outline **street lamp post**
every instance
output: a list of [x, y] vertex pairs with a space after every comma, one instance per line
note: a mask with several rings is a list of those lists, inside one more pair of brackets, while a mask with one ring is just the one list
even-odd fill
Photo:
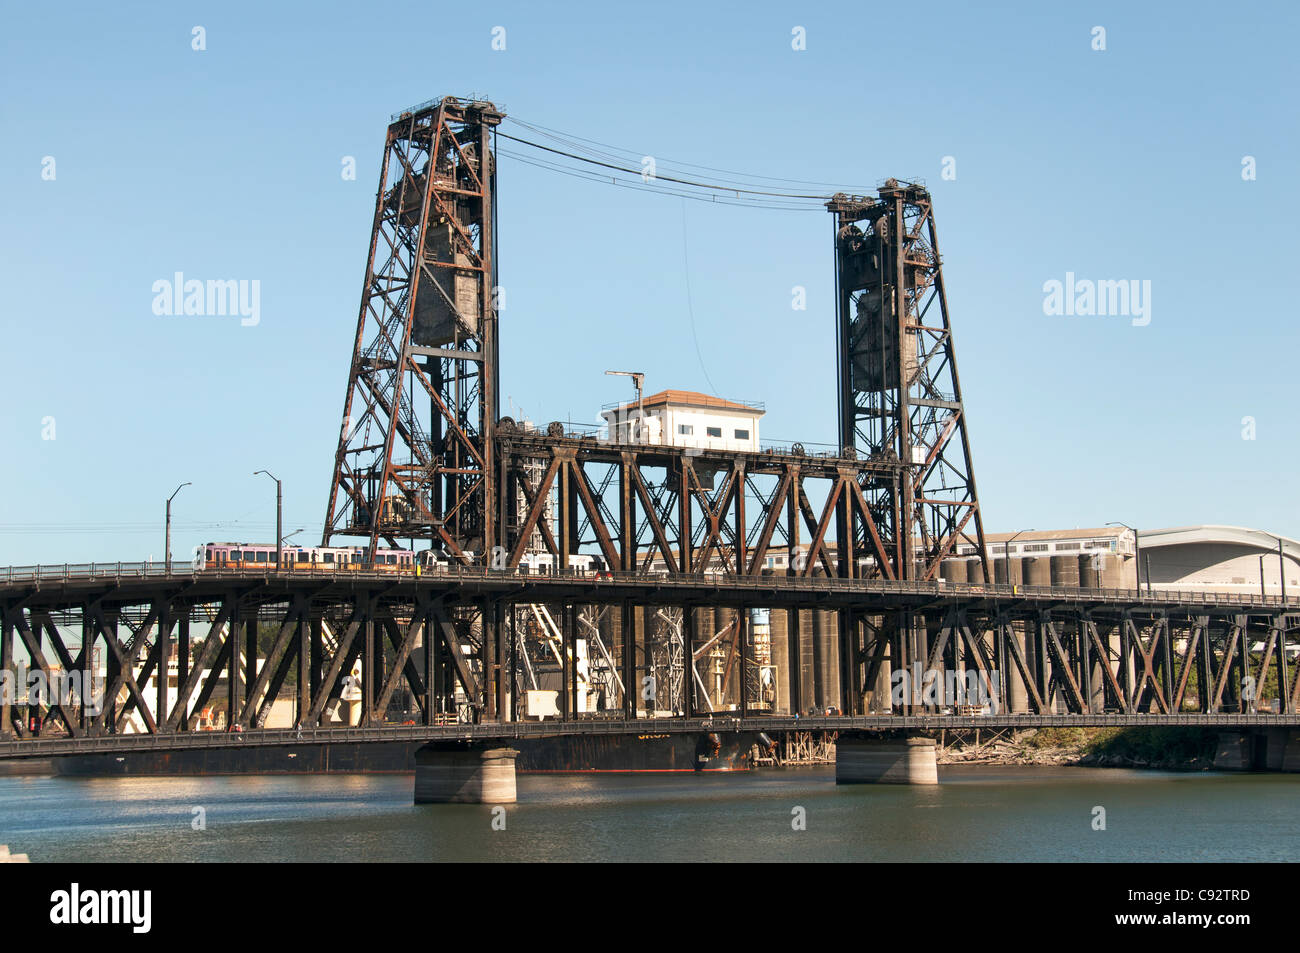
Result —
[[1010, 550], [1010, 544], [1020, 535], [1026, 532], [1031, 532], [1036, 531], [1032, 528], [1020, 530], [1008, 539], [1004, 545], [1004, 572], [1006, 576], [1006, 584], [1010, 587], [1011, 583], [1009, 556]]
[[276, 537], [277, 541], [276, 548], [276, 561], [277, 569], [282, 566], [282, 482], [266, 469], [255, 471], [254, 475], [265, 474], [276, 482], [277, 490], [277, 510]]
[[166, 502], [165, 531], [165, 541], [164, 552], [166, 573], [170, 575], [171, 567], [170, 532], [171, 505], [172, 501], [184, 486], [193, 485], [189, 482], [180, 484]]
[[[1116, 521], [1112, 521], [1105, 524], [1109, 526], [1122, 526], [1132, 531], [1135, 537], [1135, 575], [1138, 592], [1142, 587], [1142, 572], [1140, 542], [1140, 535], [1137, 529], [1125, 523]], [[1148, 568], [1146, 575], [1146, 587], [1149, 594], [1151, 590], [1150, 574]]]
[[1277, 538], [1280, 575], [1280, 594], [1283, 605], [1286, 600], [1285, 577], [1285, 566], [1283, 550], [1283, 544], [1281, 538]]

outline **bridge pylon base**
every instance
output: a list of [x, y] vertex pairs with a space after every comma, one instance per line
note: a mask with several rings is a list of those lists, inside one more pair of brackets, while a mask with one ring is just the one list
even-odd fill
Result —
[[414, 790], [414, 803], [486, 803], [491, 804], [512, 803], [516, 802], [516, 773], [515, 766], [518, 750], [498, 744], [478, 744], [459, 742], [433, 742], [417, 750]]
[[884, 783], [903, 784], [938, 784], [936, 747], [934, 740], [929, 738], [896, 738], [841, 734], [836, 742], [836, 784]]
[[1267, 728], [1250, 731], [1226, 731], [1220, 733], [1214, 761], [1214, 769], [1229, 771], [1262, 771], [1293, 772], [1300, 771], [1300, 732], [1289, 728]]

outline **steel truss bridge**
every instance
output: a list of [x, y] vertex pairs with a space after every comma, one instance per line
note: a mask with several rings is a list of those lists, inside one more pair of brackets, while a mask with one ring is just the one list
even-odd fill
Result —
[[[0, 756], [42, 756], [72, 752], [414, 739], [505, 739], [537, 734], [704, 730], [712, 727], [863, 730], [1062, 725], [1298, 726], [1300, 687], [1293, 661], [1300, 607], [1295, 601], [1194, 592], [1043, 588], [821, 577], [626, 572], [534, 574], [466, 567], [428, 574], [330, 570], [204, 570], [114, 564], [0, 569], [0, 671], [12, 667], [18, 644], [53, 686], [57, 668], [94, 685], [93, 657], [101, 652], [100, 705], [51, 694], [46, 731], [33, 737], [11, 693], [0, 703]], [[835, 620], [840, 692], [828, 705], [838, 717], [795, 718], [790, 705], [759, 706], [742, 690], [736, 711], [709, 713], [691, 663], [664, 695], [680, 700], [664, 718], [639, 718], [650, 657], [644, 607], [679, 608], [686, 659], [697, 659], [697, 609], [762, 607], [787, 613], [791, 700], [800, 698], [798, 658], [811, 636], [799, 610], [828, 611]], [[564, 677], [559, 718], [538, 723], [518, 711], [529, 651], [520, 627], [524, 609], [547, 605], [560, 620]], [[577, 702], [577, 641], [583, 612], [612, 616], [608, 648], [623, 689], [607, 711], [582, 713]], [[910, 695], [888, 700], [886, 673], [920, 669], [972, 673], [994, 701], [985, 714], [955, 711], [947, 700]], [[329, 727], [324, 717], [359, 659], [361, 715], [357, 727]], [[196, 730], [198, 715], [221, 685], [226, 723], [242, 728], [237, 734]], [[742, 675], [755, 666], [747, 614], [742, 611], [735, 646]], [[293, 729], [265, 728], [270, 707], [281, 696], [292, 702]], [[175, 660], [179, 687], [146, 693], [143, 686]], [[406, 726], [389, 721], [390, 703], [400, 688], [413, 704]], [[1277, 707], [1256, 702], [1249, 685], [1273, 687]]]
[[[1083, 724], [1297, 725], [1300, 696], [1294, 658], [1300, 603], [1205, 593], [993, 586], [931, 196], [922, 185], [887, 179], [874, 196], [831, 195], [836, 279], [837, 447], [814, 455], [800, 445], [746, 453], [600, 441], [553, 422], [540, 433], [501, 415], [496, 136], [505, 116], [492, 102], [445, 97], [393, 116], [387, 132], [321, 543], [426, 544], [447, 567], [420, 575], [351, 566], [198, 571], [126, 564], [0, 569], [0, 756], [66, 752], [413, 739], [505, 739], [533, 734], [700, 730], [723, 719], [777, 730]], [[926, 672], [951, 673], [980, 689], [988, 715], [925, 691]], [[47, 685], [45, 731], [32, 732], [26, 686], [11, 675], [22, 661]], [[944, 584], [940, 566], [953, 555], [976, 559], [985, 585]], [[537, 723], [524, 708], [532, 691], [555, 692], [558, 717]], [[597, 554], [611, 572], [586, 576], [568, 567]], [[293, 711], [289, 732], [267, 727], [273, 709]], [[203, 730], [214, 707], [234, 733]], [[547, 576], [523, 572], [529, 562], [560, 568]], [[785, 552], [792, 564], [776, 571], [771, 551]], [[756, 621], [748, 609], [769, 609], [771, 625]]]

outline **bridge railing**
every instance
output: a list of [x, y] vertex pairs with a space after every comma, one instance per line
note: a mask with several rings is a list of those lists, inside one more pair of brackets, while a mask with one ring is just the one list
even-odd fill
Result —
[[459, 565], [412, 569], [376, 564], [349, 564], [347, 569], [331, 564], [255, 565], [245, 568], [195, 569], [190, 563], [138, 562], [101, 562], [5, 567], [0, 570], [0, 582], [11, 584], [143, 580], [225, 578], [229, 579], [319, 577], [343, 579], [391, 579], [395, 576], [417, 581], [432, 580], [498, 581], [504, 579], [587, 582], [595, 586], [621, 583], [691, 589], [750, 588], [759, 593], [768, 590], [919, 595], [1042, 601], [1171, 604], [1259, 607], [1294, 607], [1300, 612], [1300, 599], [1183, 589], [1150, 590], [959, 583], [941, 581], [904, 581], [848, 579], [825, 576], [760, 576], [719, 573], [689, 574], [641, 571], [549, 570], [542, 572]]

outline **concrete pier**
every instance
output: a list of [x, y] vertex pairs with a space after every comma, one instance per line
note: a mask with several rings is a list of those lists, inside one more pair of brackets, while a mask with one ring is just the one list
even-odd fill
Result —
[[1288, 728], [1267, 728], [1251, 731], [1225, 731], [1220, 733], [1213, 766], [1218, 770], [1235, 771], [1260, 771], [1293, 772], [1300, 771], [1300, 731]]
[[1242, 771], [1252, 770], [1253, 762], [1253, 738], [1249, 732], [1220, 732], [1214, 759], [1214, 767], [1219, 770]]
[[893, 739], [841, 734], [836, 743], [836, 784], [882, 783], [907, 784], [938, 784], [935, 740], [927, 738]]
[[514, 803], [516, 799], [516, 778], [515, 763], [519, 751], [508, 747], [454, 743], [431, 743], [416, 751], [414, 803]]

